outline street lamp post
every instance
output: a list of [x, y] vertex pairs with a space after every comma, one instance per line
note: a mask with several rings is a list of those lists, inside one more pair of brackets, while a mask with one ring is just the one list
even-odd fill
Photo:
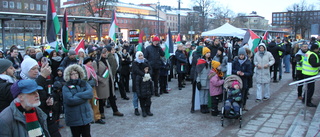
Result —
[[160, 7], [160, 3], [159, 0], [158, 0], [157, 5], [157, 14], [158, 18], [157, 19], [157, 34], [159, 37], [160, 33], [160, 23], [159, 18], [160, 10], [159, 12]]
[[178, 33], [180, 33], [180, 6], [181, 0], [178, 0]]

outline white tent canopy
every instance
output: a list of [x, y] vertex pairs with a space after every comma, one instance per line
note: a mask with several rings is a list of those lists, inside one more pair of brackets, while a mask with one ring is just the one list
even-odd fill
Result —
[[238, 36], [243, 37], [245, 35], [246, 31], [243, 30], [235, 27], [229, 24], [230, 23], [225, 23], [225, 24], [215, 29], [208, 31], [202, 33], [201, 36]]

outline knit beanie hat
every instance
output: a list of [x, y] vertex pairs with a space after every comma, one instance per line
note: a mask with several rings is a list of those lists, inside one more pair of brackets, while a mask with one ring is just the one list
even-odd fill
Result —
[[42, 52], [38, 52], [37, 54], [36, 52], [36, 60], [41, 61], [39, 60], [43, 57], [43, 53]]
[[312, 44], [310, 48], [311, 52], [312, 51], [315, 49], [319, 48], [320, 47], [316, 44]]
[[212, 68], [216, 69], [217, 68], [220, 66], [220, 62], [216, 61], [211, 61], [211, 64]]
[[233, 89], [235, 85], [239, 85], [240, 86], [238, 81], [234, 80], [236, 81], [233, 81], [232, 86]]
[[239, 55], [243, 55], [247, 56], [247, 54], [245, 48], [241, 47], [243, 48], [240, 48], [238, 52], [238, 57]]
[[21, 66], [21, 72], [26, 75], [28, 76], [28, 73], [31, 69], [33, 67], [37, 65], [38, 65], [37, 61], [30, 57], [26, 58], [22, 61]]
[[219, 47], [218, 50], [222, 52], [223, 54], [224, 52], [224, 48], [223, 47]]
[[1, 63], [0, 68], [0, 74], [1, 74], [6, 71], [9, 67], [13, 65], [12, 62], [6, 59], [0, 59], [0, 65]]
[[76, 51], [74, 49], [70, 49], [68, 53], [69, 56], [74, 55], [76, 55]]
[[154, 37], [152, 41], [160, 41], [160, 40], [157, 36], [155, 37]]
[[105, 46], [107, 50], [107, 51], [111, 52], [112, 48], [113, 47], [109, 44], [110, 45]]
[[196, 52], [198, 55], [202, 55], [202, 52], [203, 46], [199, 46], [196, 48]]
[[211, 52], [209, 48], [207, 47], [203, 47], [202, 51], [202, 55], [204, 55], [208, 53], [209, 52]]

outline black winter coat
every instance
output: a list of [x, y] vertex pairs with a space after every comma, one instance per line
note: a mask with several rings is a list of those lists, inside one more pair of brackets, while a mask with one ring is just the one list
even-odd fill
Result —
[[252, 69], [252, 65], [250, 61], [250, 60], [247, 59], [244, 63], [240, 64], [238, 58], [236, 58], [232, 63], [232, 74], [237, 75], [237, 71], [240, 71], [244, 73], [244, 75], [242, 76], [238, 75], [242, 80], [243, 84], [243, 88], [245, 89], [249, 88], [248, 83], [249, 85], [248, 81], [249, 79], [253, 74]]
[[136, 78], [136, 91], [139, 98], [150, 98], [153, 94], [153, 81], [152, 83], [151, 79], [147, 81], [144, 82], [143, 80], [143, 76], [137, 75]]
[[176, 60], [176, 69], [177, 73], [186, 73], [187, 71], [187, 63], [188, 63], [186, 55], [180, 50], [176, 50], [175, 54]]
[[269, 42], [267, 49], [273, 56], [276, 62], [279, 62], [280, 60], [279, 51], [285, 52], [286, 51], [282, 48], [278, 46], [277, 46], [275, 42], [271, 42], [270, 44]]
[[130, 68], [131, 60], [129, 54], [126, 55], [126, 56], [122, 54], [122, 59], [123, 59], [121, 63], [121, 67], [120, 74], [123, 75], [129, 75], [130, 73]]
[[[144, 70], [140, 69], [142, 64], [143, 63], [139, 63], [136, 61], [135, 60], [132, 64], [132, 91], [135, 92], [136, 92], [136, 84], [137, 86], [136, 81], [136, 76], [138, 76], [138, 75], [142, 77], [143, 75], [144, 77], [145, 72], [144, 74]], [[151, 68], [149, 63], [145, 58], [144, 63], [145, 63], [149, 65], [149, 74], [152, 74]]]
[[155, 46], [153, 45], [151, 45], [147, 47], [144, 52], [144, 57], [148, 60], [150, 65], [152, 68], [153, 69], [159, 69], [161, 65], [161, 59], [160, 57], [165, 55], [164, 51], [163, 51], [159, 45]]
[[5, 80], [0, 79], [0, 112], [4, 110], [6, 107], [10, 106], [10, 104], [14, 99], [11, 93], [11, 90], [10, 89], [13, 83], [9, 83]]

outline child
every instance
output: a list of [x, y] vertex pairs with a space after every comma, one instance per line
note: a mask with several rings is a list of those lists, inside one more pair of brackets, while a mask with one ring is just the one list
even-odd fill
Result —
[[144, 70], [144, 74], [145, 73], [143, 77], [139, 75], [136, 76], [136, 84], [137, 82], [136, 91], [140, 102], [140, 106], [142, 111], [142, 116], [145, 117], [148, 115], [149, 116], [153, 116], [153, 113], [150, 112], [151, 103], [151, 97], [153, 94], [153, 82], [151, 81], [151, 77], [149, 73], [148, 74], [149, 66], [145, 63], [141, 63], [140, 68], [140, 69]]
[[242, 96], [239, 83], [238, 81], [233, 81], [232, 86], [228, 92], [228, 97], [225, 103], [225, 114], [231, 116], [233, 116], [229, 114], [231, 114], [230, 112], [232, 108], [234, 113], [233, 117], [234, 116], [236, 117], [240, 115], [240, 105], [238, 105], [242, 102], [240, 102], [242, 98]]
[[221, 98], [222, 92], [222, 86], [224, 82], [223, 77], [223, 72], [221, 70], [220, 62], [216, 61], [211, 61], [212, 70], [211, 68], [208, 78], [209, 76], [210, 82], [210, 94], [212, 102], [212, 108], [211, 112], [212, 116], [218, 116], [219, 112], [218, 107], [219, 99]]
[[167, 81], [168, 75], [168, 71], [170, 70], [170, 66], [165, 57], [161, 57], [162, 62], [160, 72], [159, 82], [160, 84], [160, 94], [166, 93], [166, 94], [170, 93], [167, 91], [168, 79]]

